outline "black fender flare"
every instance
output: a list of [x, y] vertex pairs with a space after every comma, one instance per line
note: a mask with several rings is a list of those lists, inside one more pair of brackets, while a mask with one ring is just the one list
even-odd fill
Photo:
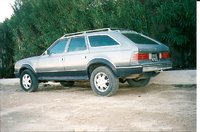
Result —
[[34, 73], [35, 75], [35, 70], [28, 64], [23, 64], [19, 71], [20, 76], [21, 74], [21, 73], [24, 69], [28, 69]]
[[97, 59], [93, 59], [90, 61], [89, 62], [87, 65], [87, 73], [89, 73], [89, 67], [94, 64], [102, 64], [106, 66], [111, 69], [113, 73], [117, 76], [117, 71], [115, 65], [111, 63], [111, 62], [106, 59], [100, 58], [95, 58]]

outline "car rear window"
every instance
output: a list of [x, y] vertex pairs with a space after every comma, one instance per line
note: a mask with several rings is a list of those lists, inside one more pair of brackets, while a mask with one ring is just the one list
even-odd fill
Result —
[[129, 33], [123, 33], [124, 37], [125, 36], [135, 43], [140, 44], [159, 44], [157, 43], [156, 42], [149, 39], [145, 37], [140, 35], [141, 34]]

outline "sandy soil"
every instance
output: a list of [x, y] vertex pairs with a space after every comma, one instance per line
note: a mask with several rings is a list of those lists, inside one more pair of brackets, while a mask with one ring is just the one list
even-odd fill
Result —
[[1, 96], [0, 100], [1, 106], [0, 126], [2, 132], [12, 131], [196, 131], [196, 85], [165, 85], [151, 84], [143, 88], [129, 88], [127, 84], [121, 85], [116, 95], [109, 97], [101, 97], [94, 95], [88, 83], [79, 82], [75, 84], [75, 86], [71, 88], [64, 88], [60, 86], [41, 84], [38, 92], [30, 93], [23, 92], [18, 85], [14, 86], [8, 85], [0, 85], [0, 92]]

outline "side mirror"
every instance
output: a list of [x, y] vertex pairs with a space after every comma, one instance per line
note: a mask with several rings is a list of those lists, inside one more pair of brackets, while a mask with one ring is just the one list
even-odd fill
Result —
[[50, 51], [48, 50], [47, 50], [42, 54], [45, 55], [50, 55]]
[[49, 50], [46, 51], [48, 56], [49, 54], [50, 56], [50, 51]]

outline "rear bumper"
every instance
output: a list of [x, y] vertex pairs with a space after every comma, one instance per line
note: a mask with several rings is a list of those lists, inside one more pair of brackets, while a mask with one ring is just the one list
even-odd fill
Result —
[[172, 67], [172, 63], [159, 63], [155, 64], [150, 64], [133, 66], [121, 67], [117, 67], [117, 77], [126, 77], [133, 74], [141, 74], [147, 72], [155, 72], [164, 70], [169, 69], [173, 68]]
[[141, 74], [142, 72], [142, 68], [143, 70], [142, 66], [130, 66], [132, 67], [128, 66], [130, 67], [117, 67], [117, 77], [124, 77], [128, 76], [132, 74]]
[[144, 65], [143, 66], [143, 72], [159, 71], [166, 70], [167, 69], [171, 69], [172, 67], [172, 63], [158, 63], [158, 64]]

